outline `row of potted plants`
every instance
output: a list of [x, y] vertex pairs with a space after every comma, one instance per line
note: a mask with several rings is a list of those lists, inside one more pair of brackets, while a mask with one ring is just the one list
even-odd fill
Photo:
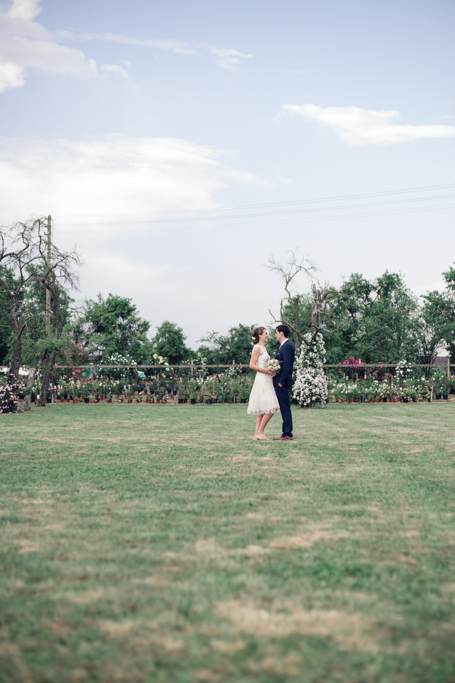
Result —
[[395, 377], [380, 381], [370, 378], [353, 381], [347, 380], [343, 381], [329, 380], [328, 385], [329, 397], [336, 401], [345, 401], [349, 402], [360, 401], [418, 401], [444, 398], [448, 399], [449, 387], [440, 387], [431, 382], [431, 378], [427, 379], [423, 377], [417, 378], [406, 378], [401, 381]]
[[[78, 379], [62, 377], [58, 383], [51, 387], [52, 400], [71, 402], [83, 401], [88, 402], [95, 402], [108, 401], [162, 403], [160, 402], [198, 403], [247, 402], [252, 385], [252, 381], [249, 377], [241, 376], [233, 376], [227, 372], [219, 375], [189, 377], [155, 378], [150, 381], [142, 381], [138, 383], [127, 383], [124, 378], [119, 379], [101, 378], [93, 380], [82, 378]], [[38, 400], [39, 388], [37, 381], [37, 386], [33, 389], [32, 400]]]

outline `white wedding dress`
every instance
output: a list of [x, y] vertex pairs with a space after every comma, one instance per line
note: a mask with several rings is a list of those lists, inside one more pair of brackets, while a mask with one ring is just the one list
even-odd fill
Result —
[[[273, 382], [272, 376], [264, 373], [257, 372], [250, 395], [247, 414], [261, 414], [276, 413], [280, 410]], [[259, 347], [260, 353], [257, 364], [260, 368], [267, 369], [267, 362], [271, 359], [265, 347], [258, 344], [254, 348]]]

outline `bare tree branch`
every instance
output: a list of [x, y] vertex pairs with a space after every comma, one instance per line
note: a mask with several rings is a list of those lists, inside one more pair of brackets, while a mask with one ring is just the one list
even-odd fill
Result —
[[[66, 252], [59, 249], [55, 244], [51, 245], [49, 262], [47, 248], [47, 236], [45, 232], [45, 222], [43, 218], [34, 218], [24, 222], [16, 222], [11, 226], [0, 226], [0, 287], [4, 290], [10, 311], [13, 334], [13, 352], [9, 371], [17, 375], [22, 361], [22, 335], [30, 321], [37, 313], [30, 314], [21, 304], [21, 298], [25, 289], [34, 282], [50, 290], [53, 303], [54, 320], [60, 334], [62, 324], [58, 323], [60, 315], [60, 295], [64, 287], [76, 289], [78, 285], [78, 276], [74, 268], [82, 263], [77, 251]], [[13, 277], [8, 280], [8, 272]]]
[[[308, 277], [312, 278], [317, 269], [310, 259], [304, 255], [297, 249], [287, 251], [288, 257], [286, 261], [278, 261], [272, 254], [269, 258], [267, 268], [269, 270], [277, 273], [283, 282], [286, 295], [280, 302], [280, 321], [277, 320], [269, 310], [273, 322], [280, 322], [287, 325], [293, 333], [294, 343], [297, 351], [304, 339], [304, 333], [301, 329], [300, 318], [300, 296], [296, 290], [296, 280], [297, 276], [303, 273]], [[286, 314], [286, 304], [290, 307], [292, 314], [292, 322]]]

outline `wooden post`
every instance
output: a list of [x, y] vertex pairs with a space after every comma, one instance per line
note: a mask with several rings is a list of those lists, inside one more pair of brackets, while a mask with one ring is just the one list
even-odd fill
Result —
[[[47, 273], [47, 277], [49, 277], [51, 262], [51, 216], [49, 215], [47, 219], [47, 257], [46, 261]], [[50, 290], [46, 287], [46, 296], [45, 319], [46, 335], [48, 339], [51, 335], [50, 326], [50, 300], [51, 294]]]

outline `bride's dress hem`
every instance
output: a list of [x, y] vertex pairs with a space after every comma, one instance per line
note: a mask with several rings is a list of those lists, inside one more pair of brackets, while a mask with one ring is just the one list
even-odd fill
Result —
[[279, 408], [272, 408], [270, 409], [253, 410], [247, 409], [247, 414], [250, 415], [256, 415], [275, 414], [281, 411], [280, 410]]

